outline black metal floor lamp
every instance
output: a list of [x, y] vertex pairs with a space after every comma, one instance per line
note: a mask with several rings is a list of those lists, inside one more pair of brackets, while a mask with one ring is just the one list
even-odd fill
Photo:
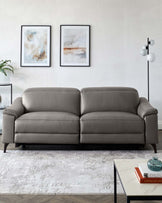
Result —
[[143, 56], [147, 56], [147, 83], [148, 99], [149, 102], [150, 98], [150, 84], [149, 77], [150, 79], [149, 70], [150, 62], [156, 61], [155, 60], [155, 54], [151, 53], [150, 52], [150, 47], [148, 46], [153, 45], [155, 44], [154, 40], [149, 40], [151, 39], [147, 38], [147, 44], [142, 47], [141, 55]]

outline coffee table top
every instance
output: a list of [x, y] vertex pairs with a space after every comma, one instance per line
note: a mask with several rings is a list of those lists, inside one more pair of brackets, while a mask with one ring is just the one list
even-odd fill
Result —
[[150, 183], [144, 184], [140, 184], [137, 179], [135, 173], [135, 167], [138, 167], [138, 164], [143, 163], [149, 161], [145, 159], [115, 159], [114, 162], [117, 171], [120, 178], [121, 183], [123, 186], [123, 188], [127, 196], [162, 196], [162, 184], [148, 184]]

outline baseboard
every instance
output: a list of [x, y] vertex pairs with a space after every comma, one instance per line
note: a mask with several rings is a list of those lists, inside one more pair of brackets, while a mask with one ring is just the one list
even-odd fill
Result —
[[162, 130], [162, 120], [159, 120], [158, 123], [158, 129], [161, 130]]

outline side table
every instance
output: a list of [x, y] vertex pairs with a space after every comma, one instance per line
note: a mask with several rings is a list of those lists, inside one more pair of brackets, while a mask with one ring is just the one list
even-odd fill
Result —
[[139, 165], [137, 164], [143, 163], [148, 161], [145, 159], [117, 159], [115, 160], [114, 161], [114, 203], [117, 203], [117, 175], [118, 175], [120, 182], [122, 186], [127, 199], [127, 203], [130, 203], [133, 199], [134, 201], [141, 200], [162, 200], [162, 184], [140, 184], [137, 179], [135, 173], [135, 169], [133, 169]]

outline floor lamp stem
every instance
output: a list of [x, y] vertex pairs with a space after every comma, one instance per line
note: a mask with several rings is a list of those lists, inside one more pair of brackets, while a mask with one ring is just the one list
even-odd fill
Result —
[[147, 61], [147, 81], [148, 85], [147, 83], [148, 87], [148, 102], [150, 98], [149, 91], [149, 61]]
[[[147, 78], [148, 92], [148, 102], [150, 98], [149, 91], [149, 85], [150, 87], [149, 80], [149, 61], [147, 58]], [[147, 38], [147, 55], [149, 55], [149, 44], [150, 46], [149, 38]]]

